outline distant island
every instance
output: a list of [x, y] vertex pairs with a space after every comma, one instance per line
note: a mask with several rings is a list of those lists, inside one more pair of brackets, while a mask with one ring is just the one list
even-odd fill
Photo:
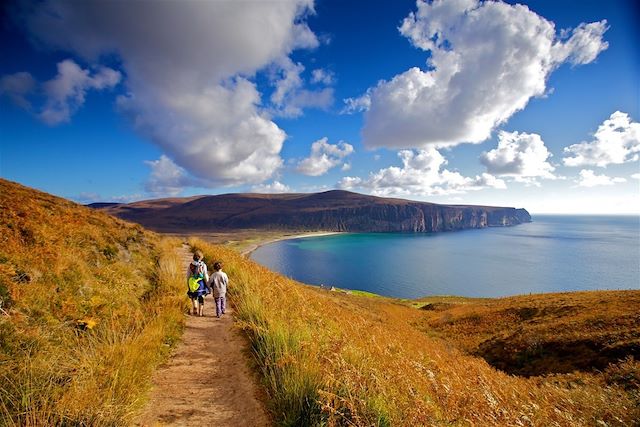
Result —
[[348, 232], [404, 232], [427, 233], [499, 226], [511, 226], [531, 221], [531, 215], [523, 208], [462, 205], [445, 205], [392, 198], [377, 197], [339, 190], [332, 190], [318, 193], [259, 194], [243, 193], [148, 200], [125, 204], [109, 203], [94, 203], [89, 206], [160, 232], [179, 233], [188, 232], [225, 231], [245, 229], [286, 230], [318, 230]]

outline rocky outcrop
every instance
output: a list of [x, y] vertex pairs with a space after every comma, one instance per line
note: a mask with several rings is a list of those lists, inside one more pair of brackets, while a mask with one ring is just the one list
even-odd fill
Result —
[[343, 191], [334, 191], [311, 194], [261, 195], [251, 194], [231, 194], [193, 198], [181, 204], [179, 199], [170, 199], [172, 203], [153, 201], [114, 206], [104, 208], [113, 214], [159, 231], [203, 231], [245, 229], [315, 230], [365, 232], [434, 232], [498, 226], [509, 226], [532, 221], [526, 210], [506, 207], [493, 207], [442, 205], [398, 199], [381, 198]]

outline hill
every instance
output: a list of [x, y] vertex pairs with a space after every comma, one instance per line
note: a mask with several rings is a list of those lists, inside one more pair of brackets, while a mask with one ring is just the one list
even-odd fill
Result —
[[165, 358], [172, 343], [179, 337], [183, 320], [183, 271], [174, 253], [175, 242], [167, 241], [135, 224], [128, 223], [89, 208], [4, 180], [0, 179], [0, 425], [126, 425], [134, 410], [139, 407], [151, 372]]
[[120, 218], [139, 223], [152, 230], [173, 233], [204, 232], [246, 229], [310, 230], [365, 232], [433, 232], [485, 227], [514, 225], [532, 221], [529, 213], [524, 209], [503, 207], [443, 205], [399, 199], [383, 198], [336, 190], [307, 194], [232, 194], [151, 200], [124, 204], [90, 205]]
[[415, 303], [424, 311], [423, 319], [418, 327], [431, 336], [445, 339], [469, 354], [481, 357], [493, 366], [505, 372], [526, 377], [577, 372], [592, 372], [605, 371], [612, 362], [631, 357], [640, 360], [640, 291], [600, 291], [520, 296], [496, 299], [460, 300], [452, 299], [445, 302], [433, 302], [433, 298], [427, 298]]
[[266, 269], [227, 248], [193, 240], [191, 244], [205, 251], [206, 260], [222, 260], [230, 277], [229, 298], [237, 311], [239, 323], [249, 336], [270, 401], [272, 411], [281, 425], [415, 426], [420, 425], [545, 426], [634, 425], [640, 417], [640, 364], [637, 360], [640, 304], [640, 291], [590, 292], [526, 296], [501, 299], [470, 299], [451, 297], [433, 297], [416, 301], [405, 301], [380, 297], [368, 297], [346, 291], [335, 292], [301, 284]]
[[[407, 301], [310, 287], [269, 271], [231, 249], [191, 239], [191, 247], [203, 250], [208, 263], [221, 259], [230, 278], [229, 301], [237, 315], [236, 323], [246, 333], [275, 421], [280, 425], [416, 426], [421, 425], [634, 426], [640, 418], [640, 365], [638, 358], [640, 291], [588, 292], [526, 296], [498, 299], [475, 299], [436, 297]], [[0, 425], [128, 425], [139, 407], [151, 371], [161, 362], [180, 335], [184, 307], [183, 272], [176, 263], [173, 243], [132, 224], [52, 196], [0, 179], [0, 381]], [[158, 202], [171, 205], [176, 200]]]

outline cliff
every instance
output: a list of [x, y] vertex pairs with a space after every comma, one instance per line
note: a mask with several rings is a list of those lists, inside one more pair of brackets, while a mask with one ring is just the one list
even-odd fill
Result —
[[345, 191], [334, 190], [320, 193], [306, 194], [235, 194], [151, 200], [127, 204], [91, 206], [127, 220], [139, 223], [151, 229], [162, 232], [213, 231], [244, 229], [316, 230], [364, 232], [434, 232], [498, 226], [509, 226], [532, 221], [529, 213], [524, 209], [505, 207], [443, 205], [399, 199], [374, 197]]

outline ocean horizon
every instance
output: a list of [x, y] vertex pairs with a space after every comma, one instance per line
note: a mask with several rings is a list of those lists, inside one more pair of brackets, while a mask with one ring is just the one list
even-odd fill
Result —
[[435, 295], [451, 295], [473, 297], [500, 297], [523, 294], [592, 290], [640, 289], [640, 215], [581, 215], [535, 214], [532, 222], [510, 227], [494, 227], [435, 233], [349, 233], [278, 241], [258, 248], [251, 255], [252, 259], [273, 270], [304, 283], [365, 291], [396, 298], [416, 298]]

